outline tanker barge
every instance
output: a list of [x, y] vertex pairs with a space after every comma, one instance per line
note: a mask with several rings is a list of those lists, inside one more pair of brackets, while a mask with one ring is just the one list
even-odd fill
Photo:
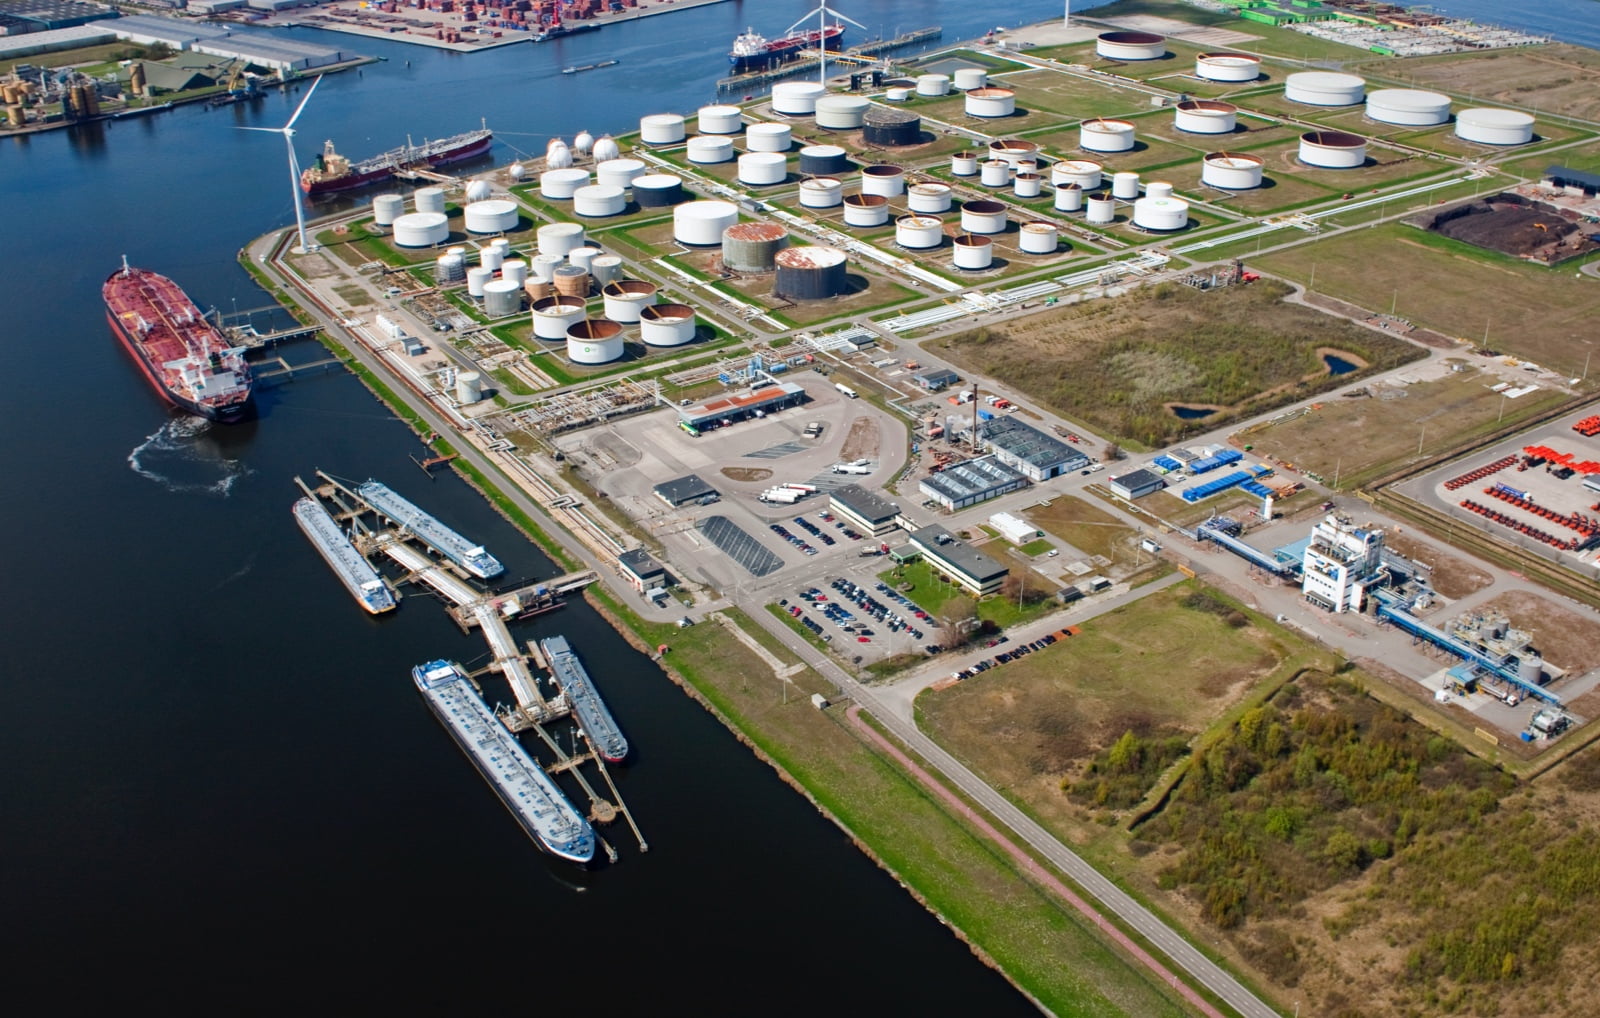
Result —
[[336, 521], [316, 499], [308, 496], [294, 502], [293, 511], [298, 525], [359, 604], [370, 614], [379, 614], [395, 609], [397, 600], [377, 572], [340, 529]]
[[503, 565], [482, 546], [474, 544], [380, 482], [369, 480], [356, 487], [356, 494], [376, 511], [478, 579], [487, 580], [499, 575], [504, 571]]
[[591, 747], [608, 763], [618, 763], [625, 759], [629, 750], [628, 744], [581, 662], [564, 636], [555, 636], [541, 640], [541, 646], [553, 678], [567, 699]]

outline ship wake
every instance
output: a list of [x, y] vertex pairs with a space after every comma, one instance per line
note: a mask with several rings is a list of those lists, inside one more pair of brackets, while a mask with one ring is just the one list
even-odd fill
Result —
[[175, 493], [228, 497], [235, 483], [250, 472], [240, 461], [220, 455], [207, 439], [213, 427], [213, 423], [202, 418], [187, 415], [169, 420], [128, 454], [127, 463], [135, 473]]

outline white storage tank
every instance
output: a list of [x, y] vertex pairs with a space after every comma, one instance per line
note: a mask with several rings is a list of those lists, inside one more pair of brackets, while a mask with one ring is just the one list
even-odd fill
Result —
[[1482, 144], [1499, 145], [1512, 145], [1529, 143], [1533, 138], [1535, 119], [1531, 115], [1513, 110], [1490, 108], [1470, 108], [1457, 113], [1455, 135], [1461, 139]]
[[950, 92], [951, 80], [947, 75], [935, 73], [917, 75], [916, 82], [916, 92], [919, 96], [928, 97], [946, 96]]
[[488, 181], [480, 179], [474, 179], [467, 184], [464, 191], [465, 196], [468, 202], [475, 202], [489, 199], [492, 195], [492, 187]]
[[1107, 193], [1101, 192], [1089, 196], [1085, 203], [1085, 217], [1087, 222], [1100, 225], [1105, 225], [1113, 223], [1115, 219], [1115, 199]]
[[1195, 72], [1197, 77], [1211, 81], [1224, 82], [1246, 82], [1256, 80], [1260, 75], [1261, 59], [1257, 56], [1234, 53], [1219, 52], [1201, 54], [1196, 57]]
[[828, 177], [819, 177], [803, 181], [799, 187], [799, 199], [801, 206], [809, 208], [829, 208], [838, 206], [842, 200], [842, 182], [837, 179]]
[[912, 93], [912, 89], [905, 87], [892, 87], [885, 90], [885, 100], [889, 102], [904, 102], [910, 100]]
[[1155, 198], [1165, 198], [1174, 196], [1174, 185], [1169, 182], [1161, 181], [1150, 181], [1145, 186], [1145, 196]]
[[887, 196], [857, 193], [844, 196], [843, 200], [844, 214], [845, 225], [859, 227], [883, 226], [888, 221], [889, 205]]
[[966, 234], [997, 234], [1005, 231], [1007, 223], [1006, 205], [998, 201], [985, 200], [974, 200], [963, 203], [961, 214], [961, 229]]
[[631, 186], [633, 181], [646, 173], [646, 167], [643, 161], [632, 158], [619, 158], [598, 163], [595, 168], [595, 178], [597, 184], [625, 189]]
[[1446, 123], [1449, 119], [1451, 102], [1449, 97], [1435, 92], [1409, 89], [1382, 89], [1367, 94], [1365, 114], [1370, 120], [1397, 125], [1428, 126]]
[[601, 319], [583, 319], [569, 327], [567, 335], [567, 357], [573, 364], [592, 365], [604, 364], [618, 359], [623, 355], [625, 348], [622, 326], [613, 321]]
[[942, 221], [936, 217], [911, 215], [899, 218], [896, 222], [896, 242], [899, 246], [917, 250], [934, 248], [940, 245], [943, 238]]
[[492, 199], [468, 204], [464, 211], [464, 222], [468, 232], [481, 234], [492, 233], [501, 233], [516, 229], [519, 223], [519, 211], [516, 202], [503, 199]]
[[987, 86], [987, 72], [980, 68], [960, 68], [955, 71], [953, 77], [954, 88], [963, 92]]
[[486, 283], [495, 278], [494, 270], [479, 266], [467, 269], [466, 274], [467, 289], [469, 296], [480, 298], [484, 297], [484, 287]]
[[1053, 223], [1033, 222], [1022, 225], [1019, 234], [1019, 250], [1031, 254], [1052, 254], [1056, 252], [1059, 242], [1059, 230]]
[[1169, 197], [1144, 197], [1134, 203], [1133, 221], [1135, 226], [1151, 231], [1168, 232], [1183, 229], [1188, 225], [1188, 203], [1180, 199]]
[[590, 264], [591, 275], [596, 285], [603, 288], [607, 284], [622, 278], [623, 266], [622, 260], [619, 256], [602, 254], [594, 257]]
[[1012, 169], [1010, 164], [1002, 159], [990, 159], [983, 162], [980, 171], [980, 183], [985, 186], [995, 188], [1003, 187], [1010, 183]]
[[1023, 198], [1035, 198], [1040, 196], [1042, 188], [1042, 177], [1039, 173], [1026, 172], [1017, 174], [1013, 181], [1013, 190], [1016, 197]]
[[905, 194], [905, 172], [900, 166], [891, 164], [876, 164], [865, 167], [862, 171], [861, 189], [863, 193], [893, 197]]
[[972, 176], [979, 173], [979, 158], [977, 153], [969, 151], [962, 151], [952, 155], [950, 169], [952, 174], [958, 176]]
[[604, 217], [623, 214], [627, 203], [624, 188], [615, 185], [595, 184], [577, 189], [573, 196], [573, 211], [579, 215], [589, 217]]
[[462, 371], [456, 375], [456, 396], [457, 402], [463, 405], [471, 405], [481, 401], [483, 397], [482, 386], [482, 375], [476, 371]]
[[569, 264], [587, 271], [592, 271], [593, 260], [601, 253], [601, 248], [590, 246], [575, 247], [568, 255]]
[[504, 279], [496, 279], [486, 283], [484, 287], [484, 313], [491, 318], [506, 317], [520, 312], [523, 293], [520, 285]]
[[573, 249], [583, 245], [585, 238], [584, 227], [574, 223], [549, 223], [538, 227], [536, 232], [537, 248], [540, 254], [553, 255], [563, 259]]
[[594, 144], [592, 150], [592, 157], [595, 162], [602, 162], [621, 157], [620, 146], [610, 135], [602, 135]]
[[697, 319], [694, 309], [687, 305], [675, 303], [650, 305], [641, 309], [640, 322], [640, 339], [649, 346], [667, 347], [680, 346], [690, 342], [696, 337]]
[[948, 211], [952, 204], [952, 190], [948, 185], [928, 182], [911, 185], [907, 190], [907, 205], [910, 210], [917, 213], [940, 213]]
[[1055, 186], [1075, 185], [1086, 191], [1100, 187], [1102, 179], [1102, 164], [1084, 160], [1065, 160], [1055, 163], [1051, 168], [1051, 182]]
[[965, 111], [967, 115], [988, 118], [1011, 116], [1015, 113], [1015, 92], [1009, 89], [989, 86], [970, 90], [965, 93]]
[[1164, 36], [1151, 33], [1134, 31], [1112, 31], [1099, 34], [1096, 41], [1096, 54], [1103, 58], [1121, 61], [1138, 61], [1160, 59], [1166, 55], [1166, 45]]
[[571, 199], [578, 188], [588, 184], [590, 177], [589, 170], [573, 167], [547, 170], [540, 175], [540, 191], [544, 198], [557, 200]]
[[508, 168], [507, 173], [510, 179], [515, 182], [522, 180], [526, 173], [526, 169], [522, 163], [514, 163]]
[[1306, 71], [1289, 74], [1285, 80], [1285, 97], [1291, 101], [1309, 105], [1336, 107], [1358, 104], [1363, 100], [1365, 85], [1364, 79], [1350, 74], [1321, 71]]
[[836, 130], [847, 130], [859, 128], [863, 125], [865, 115], [871, 104], [865, 97], [845, 95], [828, 95], [817, 99], [815, 106], [815, 122], [818, 127]]
[[713, 164], [726, 162], [734, 159], [734, 148], [732, 140], [726, 137], [706, 136], [702, 135], [690, 139], [686, 146], [686, 156], [690, 162], [700, 164]]
[[782, 82], [773, 86], [771, 93], [771, 107], [775, 112], [785, 115], [806, 115], [815, 113], [817, 100], [828, 94], [825, 86], [814, 82]]
[[586, 301], [580, 297], [561, 295], [553, 295], [534, 301], [532, 307], [534, 334], [537, 338], [551, 341], [564, 340], [570, 327], [585, 318]]
[[700, 135], [731, 135], [739, 133], [743, 128], [742, 112], [738, 106], [717, 104], [700, 107], [697, 116], [697, 129]]
[[1189, 100], [1180, 102], [1175, 107], [1174, 126], [1180, 131], [1203, 134], [1225, 134], [1234, 132], [1236, 128], [1237, 107], [1230, 103], [1211, 100]]
[[1204, 185], [1229, 190], [1240, 190], [1260, 187], [1263, 181], [1264, 162], [1260, 157], [1242, 153], [1214, 152], [1206, 155], [1203, 160], [1201, 180]]
[[993, 244], [990, 237], [965, 234], [954, 237], [952, 244], [952, 261], [955, 268], [967, 270], [979, 270], [991, 268], [993, 259]]
[[738, 222], [738, 207], [731, 202], [711, 200], [699, 200], [677, 206], [674, 210], [674, 238], [681, 243], [704, 246], [715, 246], [720, 244], [723, 231]]
[[738, 159], [738, 180], [746, 185], [763, 186], [782, 183], [787, 177], [786, 157], [781, 152], [753, 151], [741, 155]]
[[1068, 184], [1056, 187], [1054, 194], [1054, 207], [1057, 211], [1076, 212], [1082, 209], [1084, 191], [1078, 184]]
[[1134, 125], [1127, 121], [1106, 119], [1096, 119], [1082, 122], [1080, 129], [1079, 147], [1089, 151], [1118, 152], [1131, 150], [1134, 145], [1135, 134]]
[[449, 236], [448, 220], [443, 212], [415, 212], [397, 217], [392, 224], [393, 239], [395, 244], [402, 247], [429, 247], [446, 241]]
[[685, 118], [677, 114], [652, 114], [640, 118], [639, 139], [647, 144], [656, 145], [674, 144], [683, 141], [686, 135]]
[[621, 279], [608, 284], [602, 290], [605, 318], [615, 322], [630, 323], [639, 322], [641, 309], [657, 301], [658, 287], [647, 281], [631, 279]]
[[988, 146], [990, 159], [1003, 159], [1015, 169], [1025, 162], [1037, 163], [1038, 153], [1038, 143], [1022, 139], [1002, 138], [990, 142]]
[[550, 282], [553, 278], [554, 270], [562, 265], [565, 260], [565, 254], [555, 255], [551, 254], [541, 253], [535, 255], [530, 261], [530, 277], [538, 281]]
[[479, 254], [479, 265], [493, 272], [500, 270], [506, 258], [505, 249], [497, 246], [490, 246], [482, 249]]
[[439, 187], [424, 187], [416, 190], [413, 195], [415, 211], [422, 212], [444, 213], [446, 209], [446, 198], [445, 191]]
[[1366, 162], [1366, 139], [1358, 135], [1337, 131], [1314, 131], [1305, 133], [1301, 136], [1298, 155], [1301, 162], [1314, 167], [1341, 169], [1360, 167]]
[[374, 223], [379, 226], [391, 226], [398, 217], [404, 214], [405, 200], [403, 196], [396, 194], [383, 194], [374, 197], [372, 203]]
[[746, 147], [749, 152], [788, 152], [793, 145], [792, 130], [788, 124], [763, 123], [752, 125], [746, 132]]
[[1111, 192], [1113, 197], [1120, 200], [1130, 201], [1138, 197], [1140, 181], [1138, 173], [1130, 172], [1118, 172], [1113, 175]]
[[520, 287], [526, 282], [528, 275], [528, 263], [519, 259], [503, 261], [500, 271], [500, 278], [510, 281]]

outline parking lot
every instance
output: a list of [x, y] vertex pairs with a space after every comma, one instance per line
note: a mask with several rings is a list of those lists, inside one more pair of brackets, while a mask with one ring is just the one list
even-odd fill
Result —
[[836, 577], [823, 588], [812, 586], [798, 588], [793, 597], [780, 598], [777, 605], [826, 642], [833, 643], [835, 651], [843, 656], [874, 660], [909, 653], [935, 654], [943, 649], [942, 630], [937, 622], [915, 602], [881, 582]]

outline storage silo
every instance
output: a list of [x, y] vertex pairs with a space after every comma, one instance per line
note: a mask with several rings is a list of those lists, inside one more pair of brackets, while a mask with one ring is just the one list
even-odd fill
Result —
[[495, 278], [495, 274], [493, 270], [479, 266], [469, 268], [466, 272], [467, 291], [470, 297], [483, 298], [485, 284]]
[[593, 246], [585, 246], [572, 249], [567, 258], [570, 264], [592, 274], [592, 266], [594, 258], [601, 254], [601, 249]]
[[1240, 190], [1260, 187], [1263, 181], [1264, 160], [1259, 157], [1243, 153], [1214, 152], [1206, 155], [1203, 160], [1201, 180], [1203, 184], [1227, 190]]
[[500, 278], [508, 280], [520, 287], [525, 283], [528, 277], [528, 263], [519, 259], [511, 259], [503, 262], [500, 271]]
[[787, 124], [764, 123], [752, 125], [745, 133], [747, 151], [752, 152], [788, 152], [793, 145], [792, 128]]
[[672, 347], [685, 345], [694, 339], [697, 329], [697, 316], [693, 308], [685, 304], [667, 303], [642, 307], [640, 317], [640, 338], [646, 345], [660, 347]]
[[702, 135], [690, 139], [686, 146], [686, 156], [690, 162], [700, 164], [715, 164], [729, 161], [734, 158], [734, 148], [732, 140], [726, 137], [706, 136]]
[[990, 159], [1003, 159], [1015, 169], [1023, 162], [1037, 162], [1039, 148], [1037, 143], [1023, 139], [1004, 138], [991, 141], [988, 145]]
[[640, 118], [639, 139], [649, 145], [665, 145], [678, 143], [686, 138], [685, 118], [677, 114], [651, 114]]
[[488, 281], [484, 287], [484, 313], [491, 318], [498, 318], [516, 314], [521, 311], [522, 289], [519, 285], [508, 280], [498, 279]]
[[837, 179], [829, 177], [819, 177], [802, 181], [799, 187], [799, 199], [801, 206], [808, 208], [829, 208], [839, 206], [842, 200], [842, 183]]
[[457, 374], [455, 390], [457, 402], [462, 405], [470, 405], [478, 403], [483, 399], [482, 384], [482, 375], [476, 371], [462, 371]]
[[494, 246], [489, 246], [481, 249], [479, 253], [479, 265], [493, 272], [498, 271], [505, 262], [505, 249]]
[[619, 359], [626, 350], [622, 326], [615, 322], [602, 319], [583, 319], [569, 327], [567, 335], [567, 356], [571, 363], [585, 365], [600, 365]]
[[1109, 193], [1100, 192], [1087, 197], [1085, 204], [1085, 216], [1086, 222], [1099, 225], [1107, 225], [1113, 223], [1115, 219], [1115, 200]]
[[985, 187], [997, 188], [1007, 186], [1010, 182], [1012, 169], [1009, 163], [1001, 159], [987, 159], [980, 166], [980, 183]]
[[584, 227], [578, 224], [561, 222], [542, 225], [536, 229], [537, 249], [540, 254], [553, 255], [564, 259], [571, 250], [584, 244], [585, 237]]
[[881, 195], [887, 197], [895, 197], [903, 194], [905, 190], [905, 173], [902, 167], [892, 164], [876, 164], [865, 167], [862, 171], [861, 189], [863, 193]]
[[781, 224], [765, 222], [746, 222], [727, 227], [722, 236], [722, 263], [725, 268], [733, 271], [762, 273], [774, 271], [774, 257], [789, 244], [788, 231]]
[[441, 187], [429, 187], [418, 188], [413, 195], [414, 208], [417, 212], [444, 213], [446, 209], [446, 193]]
[[986, 118], [998, 118], [1015, 114], [1015, 92], [1010, 89], [986, 86], [982, 88], [969, 90], [965, 94], [965, 111], [967, 115]]
[[1135, 133], [1134, 125], [1127, 121], [1106, 119], [1085, 120], [1080, 125], [1079, 147], [1089, 151], [1112, 152], [1128, 151], [1134, 147]]
[[1449, 97], [1436, 92], [1408, 89], [1382, 89], [1367, 94], [1365, 110], [1368, 119], [1396, 125], [1425, 126], [1444, 124], [1449, 120], [1451, 101]]
[[1103, 58], [1121, 61], [1143, 61], [1163, 58], [1167, 54], [1164, 36], [1151, 33], [1135, 31], [1111, 31], [1102, 33], [1096, 38], [1096, 54]]
[[1139, 174], [1125, 171], [1113, 174], [1112, 178], [1111, 193], [1114, 198], [1125, 201], [1135, 200], [1139, 196], [1140, 181]]
[[922, 142], [921, 116], [910, 111], [874, 105], [866, 111], [863, 118], [862, 139], [866, 145], [874, 147], [900, 147], [916, 145]]
[[940, 213], [949, 211], [952, 205], [952, 189], [946, 184], [927, 182], [911, 185], [907, 190], [907, 206], [914, 213]]
[[642, 208], [654, 208], [669, 207], [688, 199], [682, 185], [682, 179], [674, 174], [648, 174], [635, 178], [632, 185], [632, 191], [635, 202]]
[[846, 152], [842, 147], [830, 145], [813, 145], [802, 148], [799, 153], [798, 171], [805, 176], [833, 176], [847, 172], [850, 164]]
[[492, 187], [488, 181], [480, 179], [474, 179], [466, 185], [464, 192], [465, 197], [468, 202], [476, 202], [486, 200], [492, 197]]
[[379, 226], [392, 226], [396, 219], [404, 214], [405, 204], [405, 198], [398, 194], [383, 194], [374, 197], [372, 203], [374, 223]]
[[738, 180], [743, 184], [755, 186], [767, 186], [782, 183], [787, 177], [786, 157], [781, 152], [752, 151], [739, 156], [737, 163], [738, 169]]
[[981, 270], [991, 268], [993, 259], [993, 245], [991, 237], [967, 234], [961, 234], [952, 239], [952, 262], [955, 268], [966, 270]]
[[1090, 191], [1101, 186], [1103, 170], [1101, 164], [1084, 160], [1064, 160], [1051, 166], [1051, 182], [1055, 186], [1075, 185], [1086, 191]]
[[557, 295], [581, 298], [587, 298], [591, 288], [591, 278], [588, 272], [581, 267], [568, 264], [556, 267], [552, 273], [552, 285]]
[[817, 100], [829, 93], [826, 87], [816, 82], [793, 81], [777, 83], [771, 90], [771, 108], [777, 113], [789, 116], [815, 114]]
[[961, 210], [961, 228], [964, 233], [973, 234], [996, 234], [1004, 232], [1008, 221], [1006, 207], [1002, 202], [989, 200], [973, 200], [964, 203]]
[[625, 211], [627, 203], [626, 194], [622, 187], [613, 185], [596, 184], [578, 188], [573, 195], [573, 210], [576, 214], [587, 217], [606, 217], [620, 215]]
[[464, 211], [464, 223], [468, 232], [477, 234], [500, 233], [517, 229], [520, 219], [518, 207], [515, 202], [503, 199], [491, 199], [468, 204]]
[[605, 318], [615, 322], [630, 323], [639, 322], [641, 309], [657, 302], [658, 286], [647, 281], [632, 279], [621, 279], [606, 285], [602, 291]]
[[1230, 103], [1211, 100], [1189, 100], [1180, 102], [1175, 106], [1174, 125], [1178, 130], [1190, 133], [1211, 134], [1226, 134], [1236, 131], [1237, 107]]
[[958, 176], [970, 176], [977, 175], [980, 171], [979, 158], [977, 152], [963, 151], [952, 155], [950, 169], [952, 174]]
[[936, 217], [909, 215], [899, 218], [896, 222], [896, 243], [901, 247], [919, 250], [937, 247], [943, 242], [943, 222]]
[[1188, 225], [1188, 203], [1180, 199], [1169, 197], [1147, 197], [1138, 199], [1134, 204], [1133, 219], [1134, 225], [1146, 230], [1162, 232], [1168, 232], [1183, 229]]
[[1017, 174], [1013, 180], [1013, 191], [1016, 197], [1023, 198], [1035, 198], [1040, 196], [1042, 188], [1042, 178], [1040, 174], [1028, 172]]
[[1356, 168], [1364, 165], [1366, 158], [1366, 139], [1358, 135], [1336, 131], [1314, 131], [1301, 134], [1298, 156], [1300, 162], [1310, 166], [1338, 169]]
[[535, 255], [530, 261], [530, 278], [550, 282], [553, 278], [554, 270], [562, 265], [565, 260], [565, 253], [557, 255], [541, 253]]
[[1074, 183], [1056, 187], [1054, 194], [1054, 207], [1057, 211], [1074, 212], [1081, 210], [1083, 205], [1083, 189]]
[[935, 97], [947, 95], [950, 91], [951, 85], [951, 79], [947, 75], [935, 73], [929, 73], [917, 76], [915, 89], [918, 96], [925, 97]]
[[586, 307], [585, 298], [562, 295], [553, 295], [534, 301], [532, 308], [534, 334], [537, 338], [550, 341], [565, 340], [570, 327], [583, 319]]
[[731, 135], [739, 133], [743, 128], [743, 116], [739, 107], [732, 105], [708, 105], [699, 109], [697, 117], [697, 129], [700, 135]]
[[1059, 230], [1054, 224], [1045, 222], [1030, 222], [1022, 225], [1019, 232], [1018, 245], [1021, 251], [1031, 254], [1054, 254], [1059, 246]]
[[987, 72], [980, 68], [960, 68], [955, 71], [953, 77], [953, 85], [955, 89], [965, 92], [973, 89], [985, 87], [987, 83]]
[[619, 256], [602, 254], [595, 257], [590, 264], [590, 272], [595, 284], [603, 288], [607, 284], [622, 278], [623, 268], [623, 261]]
[[643, 161], [632, 158], [619, 158], [598, 163], [595, 168], [595, 179], [597, 184], [627, 189], [636, 178], [646, 173], [646, 167]]
[[1361, 102], [1364, 94], [1365, 84], [1364, 79], [1354, 75], [1335, 72], [1317, 71], [1306, 71], [1289, 74], [1285, 80], [1285, 97], [1291, 101], [1308, 105], [1335, 107], [1353, 105]]
[[442, 212], [415, 212], [397, 217], [392, 224], [393, 241], [398, 247], [429, 247], [446, 241], [449, 236], [448, 218]]
[[1174, 185], [1169, 182], [1161, 181], [1150, 181], [1145, 186], [1145, 196], [1155, 198], [1168, 198], [1174, 196]]
[[1194, 75], [1206, 80], [1221, 82], [1243, 82], [1254, 81], [1260, 76], [1261, 58], [1256, 56], [1236, 53], [1217, 52], [1200, 54], [1196, 58]]
[[573, 167], [567, 168], [546, 170], [540, 176], [540, 191], [543, 197], [554, 200], [570, 199], [578, 188], [587, 185], [590, 179], [589, 170]]
[[773, 291], [776, 296], [792, 300], [820, 300], [842, 295], [848, 291], [847, 259], [845, 252], [836, 248], [814, 245], [788, 248], [778, 253], [775, 259], [776, 271]]
[[845, 95], [829, 95], [817, 99], [815, 107], [816, 126], [832, 130], [853, 130], [863, 126], [865, 114], [872, 105], [866, 97]]
[[1534, 653], [1518, 657], [1517, 671], [1518, 678], [1523, 682], [1533, 686], [1541, 685], [1543, 681], [1543, 659]]
[[738, 222], [738, 207], [728, 201], [700, 200], [685, 203], [674, 208], [674, 238], [680, 243], [701, 246], [715, 246], [720, 244], [723, 232], [730, 226]]
[[437, 284], [441, 286], [447, 285], [462, 281], [465, 275], [465, 263], [462, 254], [451, 252], [447, 252], [436, 259], [435, 272], [435, 279]]
[[1498, 145], [1524, 144], [1533, 140], [1535, 120], [1531, 115], [1513, 110], [1489, 108], [1470, 108], [1457, 113], [1455, 135], [1461, 139], [1481, 144]]
[[905, 102], [909, 100], [913, 93], [913, 89], [906, 87], [890, 87], [885, 90], [884, 99], [889, 102]]
[[859, 193], [845, 195], [843, 202], [843, 217], [845, 225], [857, 227], [871, 227], [884, 225], [888, 222], [889, 208], [888, 198], [884, 196]]

